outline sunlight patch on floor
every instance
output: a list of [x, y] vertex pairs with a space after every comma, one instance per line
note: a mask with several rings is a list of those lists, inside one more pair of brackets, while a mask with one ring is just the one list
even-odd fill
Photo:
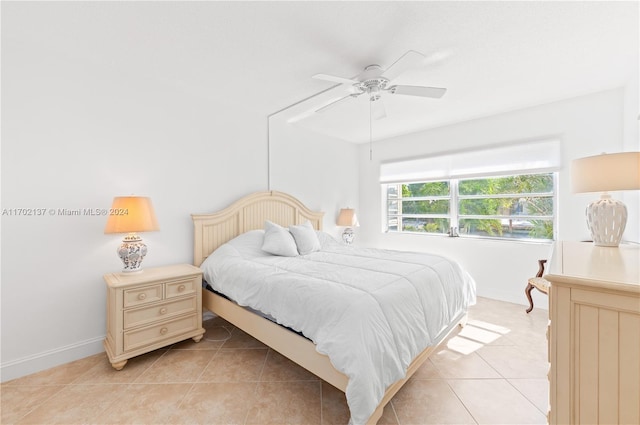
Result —
[[475, 320], [468, 322], [466, 326], [454, 337], [447, 341], [447, 348], [458, 353], [465, 355], [471, 354], [482, 347], [495, 341], [510, 332], [509, 328], [489, 323]]
[[482, 347], [484, 344], [479, 343], [459, 336], [455, 336], [447, 342], [447, 348], [453, 351], [461, 354], [466, 355], [470, 354]]
[[503, 335], [509, 333], [510, 329], [502, 326], [489, 323], [477, 320], [470, 320], [467, 324], [475, 327], [484, 329], [498, 333]]

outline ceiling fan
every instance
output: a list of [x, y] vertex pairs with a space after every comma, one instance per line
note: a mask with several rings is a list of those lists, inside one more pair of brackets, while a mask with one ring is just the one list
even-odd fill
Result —
[[346, 100], [365, 95], [369, 98], [372, 117], [377, 120], [386, 117], [386, 111], [381, 97], [388, 95], [403, 95], [433, 98], [440, 98], [446, 93], [446, 88], [406, 85], [390, 85], [394, 79], [407, 70], [421, 64], [426, 58], [421, 53], [410, 50], [401, 57], [386, 70], [378, 65], [369, 65], [359, 75], [352, 79], [325, 74], [315, 74], [312, 78], [334, 82], [349, 86], [350, 93], [319, 108], [314, 112], [322, 112]]

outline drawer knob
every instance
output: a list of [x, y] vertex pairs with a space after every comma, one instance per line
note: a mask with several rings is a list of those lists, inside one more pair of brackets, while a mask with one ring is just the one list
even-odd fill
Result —
[[146, 295], [145, 293], [141, 293], [138, 295], [138, 299], [141, 300], [142, 300], [146, 299]]
[[165, 335], [168, 331], [168, 328], [164, 327], [160, 329], [160, 333], [161, 335]]
[[167, 309], [168, 308], [164, 307], [160, 309], [160, 313], [161, 315], [166, 314], [167, 310]]
[[178, 291], [181, 292], [183, 292], [185, 289], [186, 288], [184, 284], [182, 284], [178, 287]]

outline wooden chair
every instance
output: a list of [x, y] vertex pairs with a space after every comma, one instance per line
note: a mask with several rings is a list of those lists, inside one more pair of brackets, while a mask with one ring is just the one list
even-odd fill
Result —
[[543, 278], [542, 278], [547, 260], [538, 260], [539, 266], [538, 272], [535, 277], [529, 279], [525, 291], [525, 293], [528, 299], [530, 306], [526, 311], [526, 313], [530, 313], [534, 308], [533, 301], [531, 295], [531, 291], [535, 288], [541, 292], [545, 294], [549, 293], [550, 282]]

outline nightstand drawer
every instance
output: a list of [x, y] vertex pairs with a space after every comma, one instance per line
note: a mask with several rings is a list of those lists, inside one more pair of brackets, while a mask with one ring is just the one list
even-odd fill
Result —
[[124, 328], [129, 329], [138, 326], [155, 322], [159, 320], [164, 320], [175, 316], [197, 311], [197, 297], [187, 298], [146, 307], [124, 311]]
[[162, 300], [163, 298], [163, 287], [160, 285], [149, 286], [126, 290], [124, 292], [124, 298], [123, 303], [125, 308], [140, 305], [146, 304]]
[[162, 341], [164, 339], [171, 338], [183, 333], [197, 329], [199, 325], [197, 315], [192, 315], [149, 327], [124, 333], [124, 350], [127, 351]]
[[166, 298], [169, 298], [183, 296], [195, 293], [196, 287], [196, 279], [185, 279], [165, 283]]

